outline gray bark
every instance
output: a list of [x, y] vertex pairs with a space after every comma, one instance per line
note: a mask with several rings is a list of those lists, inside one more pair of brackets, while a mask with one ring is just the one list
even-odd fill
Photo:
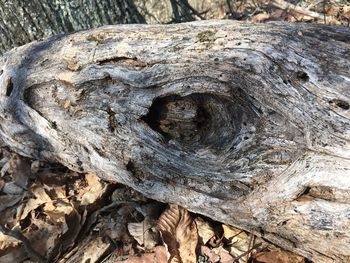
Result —
[[8, 145], [21, 154], [35, 158], [60, 162], [76, 171], [93, 172], [106, 180], [124, 183], [150, 197], [164, 202], [177, 203], [191, 210], [247, 230], [317, 262], [349, 262], [350, 258], [350, 76], [350, 29], [306, 24], [285, 24], [277, 23], [254, 25], [229, 21], [205, 21], [192, 23], [164, 26], [159, 25], [139, 26], [135, 25], [109, 26], [68, 35], [62, 35], [14, 49], [0, 59], [0, 136]]
[[0, 33], [1, 37], [0, 46], [0, 55], [6, 50], [13, 47], [22, 45], [29, 42], [61, 33], [65, 33], [83, 29], [95, 28], [102, 25], [106, 25], [132, 23], [145, 23], [145, 19], [138, 11], [132, 0], [106, 0], [102, 1], [94, 0], [72, 0], [68, 1], [64, 0], [33, 0], [29, 1], [17, 0], [0, 1]]

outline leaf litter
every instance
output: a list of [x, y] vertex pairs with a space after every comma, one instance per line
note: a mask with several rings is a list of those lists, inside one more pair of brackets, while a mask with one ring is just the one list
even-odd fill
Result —
[[132, 189], [119, 184], [111, 184], [103, 181], [93, 174], [82, 174], [71, 171], [61, 165], [45, 163], [18, 156], [2, 148], [0, 152], [0, 167], [1, 171], [0, 184], [0, 263], [25, 262], [105, 262], [109, 263], [116, 262], [134, 263], [149, 262], [176, 262], [189, 263], [193, 262], [212, 263], [248, 262], [265, 263], [296, 263], [307, 262], [304, 258], [281, 249], [247, 232], [193, 213], [175, 204], [164, 204], [147, 198]]

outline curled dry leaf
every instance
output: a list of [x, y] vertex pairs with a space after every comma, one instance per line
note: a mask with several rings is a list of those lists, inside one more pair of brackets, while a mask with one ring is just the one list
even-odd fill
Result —
[[85, 174], [85, 180], [87, 184], [87, 186], [82, 188], [83, 187], [77, 187], [79, 193], [77, 197], [77, 200], [81, 202], [81, 205], [87, 205], [95, 203], [97, 199], [98, 199], [102, 196], [106, 189], [106, 186], [102, 180], [95, 175], [91, 174], [87, 173], [89, 174]]
[[10, 166], [8, 171], [11, 175], [14, 181], [14, 183], [24, 189], [26, 189], [28, 183], [28, 179], [29, 179], [31, 175], [31, 171], [30, 167], [31, 165], [29, 159], [20, 156], [16, 154], [14, 154], [10, 160], [9, 162]]
[[208, 222], [204, 221], [203, 218], [199, 217], [198, 216], [195, 220], [196, 225], [198, 230], [198, 234], [200, 243], [204, 245], [214, 236], [215, 236], [215, 233], [213, 229]]
[[59, 258], [61, 254], [73, 246], [76, 239], [81, 229], [83, 223], [82, 221], [82, 217], [75, 208], [72, 203], [72, 212], [69, 214], [65, 215], [65, 220], [62, 234], [55, 243], [55, 245], [51, 250], [50, 256], [49, 258], [49, 262], [56, 262], [58, 258]]
[[230, 253], [221, 246], [217, 247], [218, 248], [211, 249], [206, 246], [202, 246], [201, 249], [201, 254], [206, 256], [208, 259], [207, 261], [214, 263], [234, 263], [234, 257], [231, 256]]
[[25, 204], [21, 215], [19, 219], [22, 220], [27, 217], [28, 214], [33, 210], [46, 203], [51, 203], [52, 201], [50, 197], [46, 192], [42, 186], [43, 185], [33, 185], [29, 192], [34, 196], [28, 200], [26, 204]]
[[[224, 236], [226, 240], [228, 243], [228, 249], [230, 253], [233, 257], [238, 257], [249, 250], [250, 237], [249, 236], [246, 232], [240, 229], [230, 226], [226, 225], [222, 225], [224, 232]], [[238, 262], [245, 262], [244, 258], [240, 258]]]
[[[18, 246], [20, 242], [19, 240], [15, 239], [15, 238], [4, 234], [0, 232], [0, 250], [2, 253], [0, 254], [4, 254], [3, 251], [8, 250], [10, 249], [8, 248], [13, 248]], [[2, 262], [1, 260], [1, 256], [0, 258], [0, 262]]]
[[198, 241], [198, 237], [197, 228], [195, 223], [186, 209], [181, 207], [177, 205], [172, 204], [160, 217], [158, 222], [157, 227], [160, 231], [162, 235], [163, 240], [167, 245], [170, 256], [169, 262], [176, 262], [191, 263], [197, 261], [196, 253], [196, 249]]
[[137, 241], [139, 245], [144, 245], [145, 249], [149, 250], [155, 247], [159, 242], [159, 233], [154, 227], [154, 222], [147, 217], [141, 222], [137, 223], [128, 223], [128, 230], [131, 236], [133, 236], [136, 241]]
[[46, 255], [49, 254], [54, 247], [59, 237], [63, 231], [63, 226], [60, 224], [53, 225], [40, 219], [36, 218], [32, 218], [30, 227], [25, 230], [23, 234], [31, 241], [32, 248], [41, 253]]

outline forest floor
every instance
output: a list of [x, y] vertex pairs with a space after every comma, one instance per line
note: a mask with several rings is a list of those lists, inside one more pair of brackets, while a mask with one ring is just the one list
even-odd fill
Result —
[[176, 205], [162, 203], [146, 198], [132, 189], [120, 184], [111, 184], [103, 181], [93, 174], [82, 174], [71, 171], [58, 164], [50, 164], [22, 157], [3, 148], [0, 154], [1, 175], [0, 180], [0, 231], [5, 234], [0, 234], [0, 263], [33, 262], [125, 262], [129, 263], [144, 262], [167, 262], [168, 258], [173, 258], [172, 262], [230, 263], [237, 262], [249, 262], [274, 263], [279, 262], [298, 263], [309, 262], [304, 258], [279, 248], [268, 242], [247, 232], [190, 212]]
[[[305, 258], [284, 250], [250, 233], [190, 212], [176, 205], [161, 203], [147, 198], [124, 185], [107, 183], [92, 174], [81, 174], [70, 170], [58, 164], [46, 163], [22, 157], [12, 152], [7, 147], [1, 147], [0, 155], [0, 262], [90, 262], [165, 262], [169, 259], [173, 262], [219, 262], [294, 263], [311, 262]], [[278, 20], [293, 22], [314, 22], [349, 26], [350, 16], [350, 5], [345, 1], [289, 1], [290, 5], [286, 7], [284, 1], [277, 0], [271, 1], [221, 1], [188, 1], [198, 12], [197, 19], [236, 19], [257, 23]], [[172, 23], [171, 6], [166, 5], [165, 1], [152, 1], [136, 0], [138, 7], [149, 23]]]

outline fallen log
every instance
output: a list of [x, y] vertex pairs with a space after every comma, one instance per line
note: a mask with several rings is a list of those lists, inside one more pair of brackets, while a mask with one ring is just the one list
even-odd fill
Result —
[[154, 199], [182, 205], [190, 210], [250, 231], [294, 252], [301, 254], [317, 262], [348, 262], [350, 258], [350, 85], [350, 28], [317, 25], [272, 23], [255, 25], [230, 21], [204, 21], [174, 25], [132, 25], [106, 26], [98, 29], [59, 36], [13, 49], [0, 58], [0, 134], [3, 141], [20, 154], [34, 158], [59, 162], [76, 171], [93, 172], [108, 181], [123, 183]]

